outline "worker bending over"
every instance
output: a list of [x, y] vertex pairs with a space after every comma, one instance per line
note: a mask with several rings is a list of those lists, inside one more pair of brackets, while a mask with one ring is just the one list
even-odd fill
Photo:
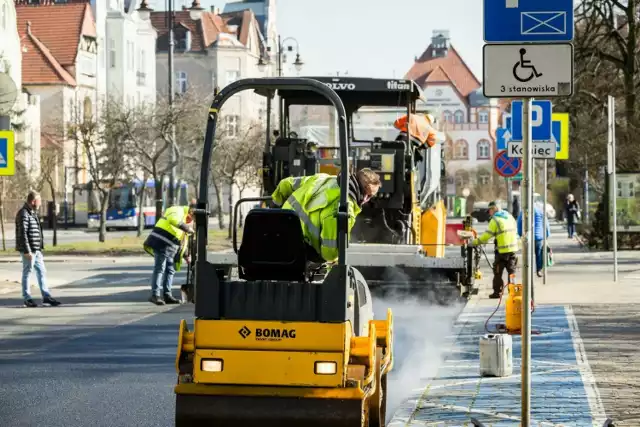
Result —
[[187, 242], [187, 236], [194, 234], [193, 223], [193, 210], [195, 206], [195, 200], [188, 206], [174, 206], [167, 208], [143, 244], [144, 250], [155, 258], [154, 267], [151, 282], [152, 291], [149, 301], [156, 305], [173, 304], [180, 304], [179, 300], [172, 295], [172, 286], [175, 273], [180, 271], [183, 257], [189, 262], [186, 256]]
[[516, 273], [517, 259], [516, 253], [519, 251], [518, 240], [517, 225], [515, 220], [512, 215], [508, 212], [499, 208], [496, 202], [494, 201], [489, 204], [489, 214], [491, 218], [488, 225], [488, 230], [479, 237], [471, 242], [472, 247], [481, 244], [487, 244], [493, 238], [495, 238], [497, 251], [494, 265], [493, 292], [489, 298], [499, 298], [504, 286], [503, 275], [505, 268], [509, 276]]
[[[290, 177], [282, 180], [272, 195], [273, 203], [285, 209], [294, 210], [300, 218], [303, 232], [307, 245], [309, 261], [322, 263], [327, 262], [334, 262], [338, 258], [337, 235], [337, 217], [340, 195], [339, 177], [328, 174], [321, 173], [306, 177]], [[378, 191], [381, 185], [380, 177], [370, 169], [366, 168], [350, 175], [348, 185], [348, 232], [349, 235], [362, 208]]]

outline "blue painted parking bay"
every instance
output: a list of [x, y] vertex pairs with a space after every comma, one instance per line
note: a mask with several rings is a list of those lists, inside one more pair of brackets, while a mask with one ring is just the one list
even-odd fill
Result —
[[[412, 397], [395, 413], [388, 427], [411, 426], [458, 426], [471, 425], [470, 418], [475, 418], [488, 426], [516, 426], [520, 424], [521, 368], [521, 337], [513, 334], [513, 375], [503, 378], [479, 377], [479, 338], [485, 333], [485, 321], [496, 307], [480, 306], [466, 308], [457, 321], [455, 330], [445, 351], [446, 357], [435, 378], [425, 380], [425, 389], [415, 390]], [[586, 426], [601, 425], [605, 420], [601, 402], [586, 358], [573, 313], [570, 307], [560, 306], [538, 306], [532, 316], [531, 377], [531, 424], [538, 426]], [[497, 323], [504, 323], [503, 305], [489, 323], [489, 330]]]

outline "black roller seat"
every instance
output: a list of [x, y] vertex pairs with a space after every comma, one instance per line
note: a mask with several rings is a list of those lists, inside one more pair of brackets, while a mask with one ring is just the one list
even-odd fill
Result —
[[305, 282], [307, 262], [307, 246], [305, 242], [299, 217], [294, 211], [286, 209], [276, 209], [254, 208], [246, 216], [241, 244], [238, 251], [239, 278], [249, 281], [280, 281]]

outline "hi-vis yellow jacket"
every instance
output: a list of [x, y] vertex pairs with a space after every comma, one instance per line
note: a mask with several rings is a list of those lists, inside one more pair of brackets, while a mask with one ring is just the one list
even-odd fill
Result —
[[[273, 202], [284, 209], [294, 210], [300, 218], [304, 237], [307, 241], [325, 261], [330, 262], [334, 261], [338, 258], [337, 235], [337, 215], [339, 203], [340, 189], [336, 176], [321, 173], [306, 177], [290, 177], [282, 180], [272, 195]], [[348, 233], [350, 233], [361, 210], [356, 201], [348, 197]]]
[[478, 243], [487, 244], [491, 238], [496, 238], [497, 242], [497, 249], [499, 253], [514, 253], [519, 251], [517, 227], [516, 221], [511, 214], [504, 210], [500, 210], [495, 213], [491, 219], [488, 226], [488, 230], [472, 242], [476, 246]]
[[161, 218], [155, 225], [152, 231], [143, 244], [144, 250], [152, 256], [157, 251], [163, 251], [169, 257], [173, 258], [176, 272], [180, 271], [182, 261], [187, 245], [186, 226], [185, 221], [189, 210], [189, 206], [174, 206], [165, 210], [164, 214]]

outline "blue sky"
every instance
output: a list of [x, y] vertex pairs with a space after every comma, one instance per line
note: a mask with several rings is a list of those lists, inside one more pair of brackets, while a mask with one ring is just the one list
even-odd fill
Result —
[[[478, 79], [482, 81], [482, 0], [476, 0], [325, 0], [321, 1], [301, 0], [277, 0], [277, 25], [282, 37], [294, 37], [299, 42], [301, 56], [306, 65], [300, 75], [334, 75], [338, 72], [342, 75], [346, 72], [352, 76], [375, 77], [402, 77], [411, 66], [415, 56], [419, 56], [429, 44], [432, 31], [436, 29], [449, 29], [451, 41]], [[215, 0], [200, 0], [203, 7], [214, 5], [222, 10], [226, 2]], [[157, 10], [164, 9], [165, 0], [154, 0], [152, 6]], [[175, 0], [176, 7], [180, 7], [183, 0]]]

